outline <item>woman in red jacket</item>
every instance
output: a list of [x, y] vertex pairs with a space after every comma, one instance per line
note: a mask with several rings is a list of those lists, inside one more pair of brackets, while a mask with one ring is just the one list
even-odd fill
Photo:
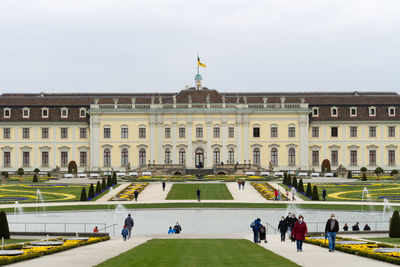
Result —
[[293, 230], [293, 234], [295, 241], [296, 239], [297, 250], [298, 252], [302, 252], [303, 239], [304, 241], [306, 234], [307, 236], [307, 226], [305, 222], [304, 223], [304, 218], [301, 214], [299, 217], [299, 219], [295, 224]]

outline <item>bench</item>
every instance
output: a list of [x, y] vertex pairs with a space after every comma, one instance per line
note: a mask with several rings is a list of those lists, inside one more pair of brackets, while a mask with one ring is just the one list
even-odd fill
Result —
[[260, 175], [261, 176], [267, 177], [270, 176], [270, 172], [261, 172]]
[[293, 170], [289, 171], [288, 170], [288, 174], [290, 174], [294, 175], [295, 173], [295, 171]]
[[309, 175], [312, 177], [319, 177], [320, 176], [319, 173], [315, 172], [314, 172]]
[[136, 176], [137, 178], [138, 174], [137, 172], [130, 172], [129, 171], [128, 176]]
[[39, 175], [47, 175], [47, 172], [43, 171], [38, 172]]
[[126, 176], [126, 173], [122, 172], [117, 172], [116, 175], [118, 177], [122, 177]]
[[153, 174], [150, 172], [142, 172], [142, 176], [150, 176]]
[[99, 176], [99, 174], [97, 173], [90, 173], [90, 178], [98, 178]]
[[308, 173], [306, 172], [301, 172], [297, 175], [300, 177], [307, 177], [308, 175]]
[[73, 174], [64, 174], [64, 178], [73, 178]]
[[86, 174], [84, 173], [79, 173], [77, 174], [78, 178], [87, 178]]
[[284, 172], [276, 172], [273, 174], [277, 177], [283, 177], [284, 176]]
[[334, 177], [334, 174], [332, 173], [327, 173], [326, 172], [325, 177]]
[[107, 172], [103, 172], [104, 177], [105, 176], [111, 175], [113, 174], [109, 171], [105, 171]]
[[248, 176], [255, 176], [255, 172], [246, 172], [245, 175]]

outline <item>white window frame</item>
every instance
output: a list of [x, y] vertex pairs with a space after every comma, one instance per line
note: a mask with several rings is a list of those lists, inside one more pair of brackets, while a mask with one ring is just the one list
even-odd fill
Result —
[[[334, 106], [332, 107], [331, 107], [330, 111], [331, 109], [331, 117], [338, 117], [338, 107]], [[337, 112], [335, 113], [337, 114], [333, 114], [333, 111]]]
[[[390, 106], [392, 107], [388, 107], [388, 116], [395, 116], [396, 114], [396, 107]], [[391, 114], [391, 111], [393, 111], [393, 114]]]
[[[83, 107], [79, 109], [79, 117], [82, 118], [86, 118], [87, 114], [86, 108], [83, 108]], [[82, 117], [81, 112], [84, 111], [84, 115]]]
[[369, 116], [375, 117], [376, 115], [376, 107], [374, 106], [370, 106], [372, 107], [368, 107], [369, 112]]
[[312, 117], [319, 117], [319, 107], [313, 107], [312, 110]]
[[[60, 109], [60, 112], [61, 118], [68, 118], [68, 108], [66, 107], [64, 107]], [[66, 111], [66, 115], [63, 115], [63, 111]]]
[[[11, 108], [4, 108], [3, 111], [3, 117], [6, 118], [10, 118], [11, 116]], [[8, 117], [7, 115], [6, 117], [6, 111], [10, 112], [9, 113]]]
[[[30, 116], [30, 108], [26, 107], [25, 106], [22, 110], [22, 117], [25, 118], [29, 118]], [[27, 115], [25, 115], [25, 111], [27, 111]]]
[[[42, 108], [41, 109], [41, 117], [44, 118], [49, 118], [49, 109], [50, 108], [44, 107]], [[47, 113], [47, 115], [44, 115], [44, 111], [48, 112]]]
[[[353, 107], [355, 106], [349, 108], [350, 116], [351, 117], [357, 117], [357, 107]], [[352, 111], [354, 110], [354, 114], [352, 114], [353, 112]]]

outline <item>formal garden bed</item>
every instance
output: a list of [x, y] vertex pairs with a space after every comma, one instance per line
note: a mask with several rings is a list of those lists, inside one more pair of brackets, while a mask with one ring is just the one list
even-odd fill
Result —
[[134, 194], [135, 190], [137, 190], [139, 194], [143, 191], [148, 184], [149, 183], [143, 183], [139, 184], [133, 183], [132, 184], [122, 190], [117, 194], [110, 199], [110, 201], [130, 201], [134, 199]]
[[187, 175], [182, 175], [170, 176], [167, 175], [163, 176], [142, 176], [135, 179], [131, 179], [131, 181], [144, 181], [148, 182], [155, 181], [169, 181], [173, 182], [196, 181], [218, 181], [233, 182], [242, 179], [252, 181], [270, 181], [278, 179], [277, 177], [267, 177], [257, 176], [235, 175], [207, 175], [203, 176]]
[[[275, 188], [270, 185], [271, 184], [265, 183], [256, 183], [252, 182], [251, 185], [268, 200], [274, 200], [275, 198]], [[285, 192], [281, 192], [281, 200], [288, 200], [287, 195], [286, 197]]]
[[173, 184], [173, 185], [167, 196], [166, 200], [186, 200], [197, 199], [196, 190], [200, 188], [201, 194], [201, 200], [233, 200], [232, 196], [225, 183], [206, 183], [200, 184], [186, 183], [178, 184]]

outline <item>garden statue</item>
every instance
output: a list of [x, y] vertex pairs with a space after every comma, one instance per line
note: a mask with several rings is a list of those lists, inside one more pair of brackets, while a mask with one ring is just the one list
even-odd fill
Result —
[[340, 164], [337, 170], [338, 176], [341, 177], [345, 177], [347, 174], [347, 169], [341, 164]]

